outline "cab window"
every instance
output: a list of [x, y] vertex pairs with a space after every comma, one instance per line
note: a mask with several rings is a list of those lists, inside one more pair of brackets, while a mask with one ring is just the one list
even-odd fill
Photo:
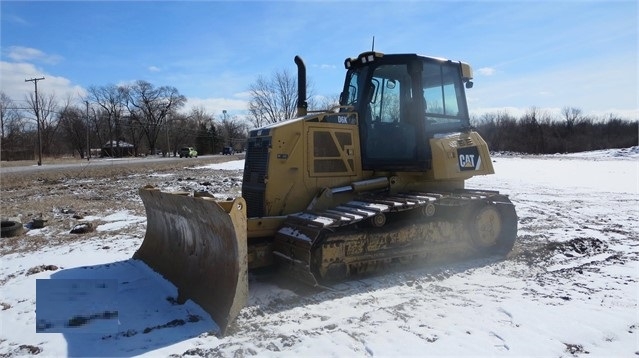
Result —
[[424, 63], [424, 67], [422, 80], [427, 126], [430, 124], [430, 130], [436, 131], [440, 131], [457, 128], [467, 122], [467, 115], [464, 103], [463, 85], [459, 73], [459, 69], [455, 64], [441, 63]]
[[396, 163], [404, 161], [414, 162], [416, 154], [416, 128], [411, 123], [409, 108], [411, 104], [411, 85], [410, 76], [406, 64], [396, 65], [382, 65], [375, 68], [367, 90], [368, 98], [365, 102], [368, 106], [365, 121], [367, 128], [365, 141], [366, 145], [366, 158], [373, 161], [378, 160]]

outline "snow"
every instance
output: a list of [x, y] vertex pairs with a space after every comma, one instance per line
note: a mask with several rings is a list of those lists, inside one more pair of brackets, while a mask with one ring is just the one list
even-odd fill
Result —
[[152, 177], [159, 177], [161, 178], [170, 177], [174, 175], [173, 173], [155, 173], [150, 175]]
[[[107, 231], [128, 228], [125, 235], [114, 233], [106, 239], [75, 242], [62, 246], [45, 246], [36, 252], [8, 254], [1, 258], [0, 355], [87, 356], [167, 356], [171, 355], [268, 356], [586, 356], [635, 356], [639, 354], [638, 284], [639, 262], [639, 151], [635, 148], [549, 156], [498, 155], [493, 158], [496, 174], [471, 178], [466, 187], [497, 190], [509, 195], [517, 208], [519, 220], [518, 239], [512, 254], [505, 260], [490, 258], [436, 267], [413, 267], [336, 284], [324, 290], [306, 288], [268, 276], [251, 275], [249, 302], [226, 337], [216, 338], [217, 325], [199, 306], [190, 301], [177, 305], [175, 287], [132, 256], [144, 236], [145, 219], [123, 209], [109, 212], [100, 217], [85, 217], [85, 222], [99, 222], [97, 230]], [[235, 161], [199, 169], [242, 170], [245, 162]], [[67, 327], [72, 317], [95, 317], [78, 327]], [[46, 228], [28, 232], [32, 235], [47, 235]]]
[[624, 193], [638, 192], [639, 186], [638, 176], [639, 160], [630, 161], [618, 160], [604, 160], [597, 156], [592, 156], [577, 160], [568, 158], [552, 158], [548, 157], [536, 158], [526, 158], [518, 161], [514, 158], [494, 158], [497, 174], [496, 179], [514, 188], [530, 184], [536, 187], [551, 187], [575, 190], [592, 190], [605, 192]]
[[204, 169], [227, 170], [243, 170], [244, 168], [245, 161], [243, 160], [237, 160], [233, 161], [230, 161], [222, 163], [211, 164], [197, 167], [194, 169]]
[[103, 217], [91, 216], [86, 217], [81, 221], [90, 221], [88, 222], [99, 220], [107, 223], [105, 223], [97, 226], [96, 231], [117, 231], [123, 228], [139, 223], [146, 222], [146, 218], [138, 216], [133, 215], [130, 211], [126, 210], [122, 210], [108, 215]]

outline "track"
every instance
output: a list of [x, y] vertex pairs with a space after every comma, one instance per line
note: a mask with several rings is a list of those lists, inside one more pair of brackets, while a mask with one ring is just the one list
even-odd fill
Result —
[[514, 207], [508, 198], [495, 191], [461, 190], [450, 192], [416, 192], [396, 194], [378, 193], [368, 193], [351, 201], [333, 208], [317, 212], [305, 212], [289, 215], [284, 225], [279, 229], [274, 241], [274, 255], [286, 272], [311, 285], [318, 285], [324, 281], [340, 280], [352, 275], [376, 271], [392, 264], [413, 262], [419, 260], [429, 263], [441, 263], [490, 254], [507, 254], [512, 247], [517, 234], [517, 218]]

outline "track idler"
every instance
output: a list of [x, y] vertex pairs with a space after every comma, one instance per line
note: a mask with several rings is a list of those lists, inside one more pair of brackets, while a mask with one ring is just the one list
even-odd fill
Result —
[[482, 202], [474, 208], [467, 221], [469, 231], [472, 241], [480, 252], [487, 254], [500, 255], [505, 255], [510, 252], [514, 244], [517, 233], [517, 216], [514, 206], [507, 197], [499, 195], [488, 202]]
[[212, 198], [202, 197], [196, 198], [179, 194], [165, 193], [153, 188], [142, 188], [139, 192], [145, 207], [147, 219], [146, 235], [142, 244], [132, 258], [141, 260], [176, 286], [178, 290], [178, 302], [182, 303], [190, 299], [207, 311], [220, 328], [220, 335], [224, 335], [228, 325], [235, 319], [248, 300], [247, 228], [246, 205], [244, 199], [238, 198], [232, 201], [218, 202]]

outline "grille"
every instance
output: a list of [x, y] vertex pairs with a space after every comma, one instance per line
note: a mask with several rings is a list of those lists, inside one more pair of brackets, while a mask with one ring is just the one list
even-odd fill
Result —
[[463, 138], [457, 140], [457, 146], [460, 147], [473, 146], [474, 144], [471, 138]]
[[248, 139], [242, 188], [242, 197], [247, 201], [247, 213], [248, 217], [262, 217], [265, 213], [265, 191], [266, 187], [264, 180], [267, 174], [269, 149], [271, 145], [271, 137], [253, 137]]

